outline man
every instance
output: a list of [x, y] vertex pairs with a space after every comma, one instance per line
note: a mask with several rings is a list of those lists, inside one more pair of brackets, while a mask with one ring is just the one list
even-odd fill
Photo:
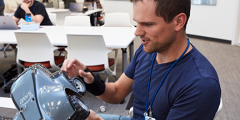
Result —
[[[93, 18], [97, 17], [97, 25], [98, 23], [101, 27], [104, 23], [101, 21], [99, 20], [103, 17], [100, 16], [101, 12], [97, 12], [95, 15], [93, 14], [90, 15], [90, 21], [92, 26], [94, 26], [95, 22], [95, 19]], [[97, 9], [102, 9], [102, 6], [99, 0], [84, 0], [84, 2], [92, 2], [92, 5], [94, 9], [94, 4], [96, 1]]]
[[[131, 0], [133, 3], [133, 18], [137, 23], [135, 35], [140, 37], [142, 45], [137, 50], [133, 59], [125, 71], [115, 83], [107, 83], [105, 84], [99, 80], [96, 76], [91, 74], [85, 65], [75, 59], [69, 60], [65, 60], [62, 69], [66, 71], [70, 77], [80, 75], [84, 80], [86, 82], [87, 90], [102, 100], [109, 103], [118, 103], [123, 100], [132, 90], [135, 98], [134, 101], [133, 118], [124, 117], [124, 119], [129, 119], [138, 120], [150, 118], [154, 118], [158, 120], [212, 120], [214, 117], [220, 103], [221, 91], [217, 74], [214, 68], [208, 60], [191, 44], [189, 42], [185, 31], [187, 22], [190, 15], [190, 0]], [[122, 116], [106, 115], [98, 115], [92, 111], [87, 119], [122, 119]]]
[[15, 13], [13, 17], [14, 20], [16, 24], [16, 26], [21, 18], [25, 19], [25, 15], [28, 13], [30, 13], [32, 18], [32, 22], [33, 21], [36, 23], [40, 23], [40, 25], [53, 25], [49, 18], [49, 17], [46, 11], [45, 6], [41, 3], [37, 1], [33, 0], [23, 0], [23, 3], [19, 6], [15, 12]]

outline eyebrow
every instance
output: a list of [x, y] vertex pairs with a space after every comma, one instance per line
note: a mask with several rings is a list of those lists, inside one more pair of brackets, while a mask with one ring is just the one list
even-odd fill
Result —
[[133, 19], [133, 21], [134, 21], [138, 23], [148, 23], [155, 24], [155, 22], [147, 22], [143, 21], [141, 22], [137, 22], [137, 21]]

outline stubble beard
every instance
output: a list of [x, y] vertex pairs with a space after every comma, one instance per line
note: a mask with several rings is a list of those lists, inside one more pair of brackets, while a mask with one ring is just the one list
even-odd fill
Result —
[[151, 44], [152, 42], [152, 46], [149, 46], [151, 47], [147, 50], [146, 46], [143, 47], [144, 51], [149, 54], [157, 52], [159, 53], [163, 53], [162, 52], [167, 50], [170, 49], [176, 38], [175, 35], [171, 35], [167, 37], [162, 41], [164, 42], [158, 43], [154, 42], [150, 39]]

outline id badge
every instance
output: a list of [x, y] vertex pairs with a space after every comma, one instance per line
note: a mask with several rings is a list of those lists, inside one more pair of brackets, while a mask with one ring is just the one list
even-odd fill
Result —
[[147, 116], [145, 116], [145, 120], [157, 120], [155, 118]]

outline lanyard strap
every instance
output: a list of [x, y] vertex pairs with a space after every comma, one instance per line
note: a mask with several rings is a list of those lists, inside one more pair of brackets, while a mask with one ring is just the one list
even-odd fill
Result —
[[180, 57], [177, 59], [167, 72], [161, 82], [153, 97], [151, 102], [148, 108], [148, 100], [149, 92], [151, 77], [153, 67], [156, 57], [157, 53], [155, 53], [154, 58], [153, 58], [150, 71], [148, 85], [147, 93], [146, 104], [146, 112], [148, 112], [148, 111], [151, 107], [156, 96], [156, 95], [158, 92], [165, 79], [169, 73], [170, 71], [182, 57], [186, 52], [188, 50], [190, 43], [189, 39], [187, 38], [188, 39], [188, 43], [187, 47]]

